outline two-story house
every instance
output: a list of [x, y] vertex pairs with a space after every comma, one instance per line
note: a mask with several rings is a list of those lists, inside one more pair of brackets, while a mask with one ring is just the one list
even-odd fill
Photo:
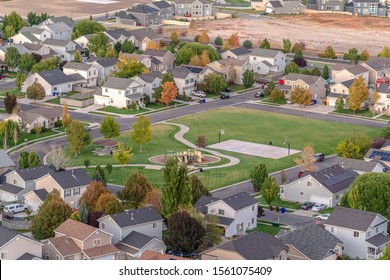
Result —
[[101, 86], [101, 94], [96, 93], [94, 96], [94, 103], [106, 106], [114, 106], [120, 108], [125, 108], [132, 104], [133, 102], [138, 103], [142, 102], [144, 90], [143, 92], [143, 85], [136, 82], [134, 78], [130, 79], [119, 78], [113, 77], [108, 77], [107, 81]]
[[387, 14], [387, 10], [386, 6], [382, 4], [377, 0], [353, 0], [345, 5], [346, 11], [359, 16], [374, 16], [385, 17]]
[[11, 48], [16, 48], [21, 55], [26, 53], [30, 53], [30, 52], [24, 45], [20, 44], [15, 44], [17, 45], [12, 45], [0, 46], [0, 58], [3, 62], [5, 59], [5, 55], [7, 52], [8, 48], [13, 47]]
[[299, 0], [272, 0], [265, 4], [265, 11], [270, 14], [299, 14], [301, 11], [301, 5]]
[[146, 94], [151, 98], [153, 98], [153, 94], [158, 87], [160, 86], [162, 79], [163, 74], [160, 72], [156, 71], [145, 74], [143, 74], [133, 78], [138, 83], [143, 86], [143, 90], [144, 94]]
[[157, 25], [161, 24], [160, 12], [159, 9], [146, 5], [140, 4], [136, 5], [126, 11], [126, 14], [129, 14], [136, 18], [136, 25], [141, 26], [148, 26]]
[[75, 62], [67, 62], [63, 67], [63, 71], [65, 75], [80, 74], [85, 80], [85, 82], [83, 82], [84, 86], [89, 87], [94, 87], [97, 85], [98, 77], [98, 69], [94, 66], [90, 64], [87, 64]]
[[63, 22], [58, 22], [52, 23], [48, 22], [42, 23], [37, 26], [42, 29], [46, 30], [50, 33], [50, 37], [51, 39], [62, 40], [71, 40], [71, 35], [73, 31], [73, 27], [71, 27]]
[[221, 56], [223, 59], [232, 58], [240, 60], [244, 60], [249, 61], [249, 54], [253, 51], [244, 47], [239, 47], [239, 48], [227, 50], [221, 53]]
[[145, 51], [146, 51], [147, 48], [147, 44], [152, 41], [160, 44], [160, 41], [163, 40], [163, 35], [161, 34], [156, 33], [153, 29], [149, 27], [144, 27], [146, 28], [141, 28], [129, 31], [130, 37], [129, 35], [129, 40], [134, 44], [135, 48]]
[[371, 56], [367, 61], [359, 63], [361, 65], [367, 69], [368, 69], [369, 73], [369, 83], [368, 85], [373, 88], [375, 88], [384, 80], [389, 80], [390, 76], [390, 58]]
[[379, 100], [375, 103], [375, 107], [379, 112], [388, 114], [390, 111], [390, 84], [384, 83], [382, 84], [381, 84], [377, 87], [376, 91], [379, 95]]
[[329, 218], [324, 224], [326, 229], [343, 242], [344, 246], [343, 253], [351, 258], [368, 259], [378, 259], [382, 254], [386, 246], [390, 242], [390, 237], [387, 232], [389, 220], [378, 213], [341, 207], [337, 206], [333, 211]]
[[259, 48], [255, 48], [249, 55], [249, 63], [251, 67], [251, 70], [255, 73], [266, 75], [272, 72], [283, 72], [285, 68], [286, 64], [286, 56], [282, 51], [278, 50], [263, 49]]
[[165, 64], [169, 68], [173, 68], [174, 66], [175, 60], [176, 58], [174, 54], [167, 50], [151, 50], [149, 49], [144, 52], [144, 55], [147, 55], [153, 57], [157, 59], [161, 62]]
[[29, 52], [40, 55], [42, 58], [43, 59], [54, 57], [57, 54], [48, 47], [41, 44], [25, 43], [23, 43], [23, 45]]
[[26, 26], [21, 29], [20, 29], [18, 33], [9, 38], [10, 43], [18, 44], [27, 43], [39, 43], [46, 40], [47, 39], [52, 38], [49, 36], [51, 36], [50, 32], [44, 29], [45, 28], [33, 27], [26, 27]]
[[228, 59], [223, 59], [212, 62], [206, 65], [210, 68], [215, 72], [218, 73], [224, 76], [227, 82], [238, 84], [243, 84], [242, 78], [243, 74], [246, 70], [250, 70], [251, 67], [248, 61], [244, 60], [239, 60], [232, 58], [226, 58]]
[[112, 244], [112, 235], [99, 229], [75, 220], [68, 219], [54, 230], [54, 237], [43, 241], [43, 259], [48, 260], [117, 260], [121, 251]]
[[212, 3], [206, 0], [177, 0], [179, 1], [175, 1], [175, 15], [179, 17], [196, 17], [194, 18], [203, 17], [208, 17], [212, 16]]
[[166, 1], [154, 1], [147, 4], [148, 6], [156, 9], [159, 10], [160, 14], [160, 19], [163, 20], [165, 19], [168, 20], [173, 18], [174, 10], [175, 9], [174, 5]]
[[285, 93], [287, 99], [291, 97], [291, 92], [296, 88], [302, 88], [308, 90], [311, 94], [313, 100], [319, 101], [325, 98], [326, 90], [325, 81], [322, 77], [318, 76], [307, 75], [303, 74], [289, 73], [284, 78], [280, 80], [277, 86], [281, 91]]
[[168, 67], [167, 65], [156, 58], [152, 56], [143, 54], [129, 53], [123, 53], [119, 55], [121, 56], [119, 57], [124, 57], [128, 59], [135, 59], [135, 60], [140, 62], [145, 65], [148, 70], [152, 72], [152, 71], [156, 71], [163, 72], [167, 71]]
[[181, 68], [173, 68], [168, 71], [173, 75], [175, 83], [178, 89], [178, 94], [181, 95], [184, 93], [188, 96], [190, 96], [192, 91], [195, 89], [195, 75], [191, 73], [191, 71], [184, 67], [179, 67]]
[[321, 11], [333, 11], [340, 12], [344, 11], [344, 3], [346, 3], [342, 0], [309, 0], [307, 5], [308, 9], [311, 9]]
[[335, 207], [340, 202], [342, 197], [348, 189], [352, 182], [357, 178], [358, 174], [355, 172], [350, 170], [346, 170], [339, 165], [336, 164], [328, 168], [313, 172], [305, 172], [298, 178], [286, 184], [280, 186], [280, 198], [284, 200], [303, 203], [303, 202], [310, 201], [316, 203], [321, 203], [329, 207]]
[[98, 78], [97, 76], [98, 83], [99, 85], [105, 82], [110, 75], [112, 71], [115, 71], [115, 65], [118, 61], [118, 59], [116, 58], [103, 58], [91, 57], [87, 62], [87, 63], [92, 65], [97, 68], [98, 72]]
[[42, 24], [50, 25], [51, 24], [60, 23], [60, 22], [65, 24], [71, 28], [73, 29], [74, 25], [75, 27], [75, 22], [70, 18], [66, 16], [62, 16], [58, 17], [50, 17], [41, 23]]
[[186, 68], [192, 73], [195, 75], [195, 85], [196, 89], [198, 89], [198, 85], [200, 85], [203, 81], [205, 77], [211, 73], [215, 73], [214, 72], [211, 68], [205, 67], [196, 66], [188, 65], [181, 65], [181, 67], [185, 67]]
[[[113, 46], [118, 42], [122, 43], [127, 39], [129, 40], [131, 36], [130, 30], [129, 32], [128, 30], [121, 28], [117, 29], [109, 29], [105, 31], [104, 30], [104, 34], [108, 36], [110, 44]], [[87, 45], [88, 47], [88, 44]]]
[[257, 224], [258, 201], [252, 197], [246, 192], [241, 192], [241, 193], [227, 197], [223, 199], [207, 196], [203, 196], [198, 200], [194, 206], [197, 209], [204, 215], [214, 215], [218, 217], [218, 225], [224, 228], [224, 233], [225, 237], [231, 237], [235, 235], [242, 235], [248, 230], [256, 228]]
[[[4, 149], [0, 149], [0, 176], [8, 170], [13, 170], [15, 166], [15, 164], [13, 161]], [[1, 185], [1, 181], [0, 183]]]
[[42, 44], [48, 47], [58, 54], [60, 57], [62, 62], [63, 61], [72, 61], [74, 60], [74, 56], [77, 49], [76, 48], [77, 44], [72, 41], [66, 40], [46, 39]]

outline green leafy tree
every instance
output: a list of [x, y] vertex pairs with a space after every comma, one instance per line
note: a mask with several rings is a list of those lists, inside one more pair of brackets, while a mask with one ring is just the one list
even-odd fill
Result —
[[245, 88], [250, 88], [255, 82], [255, 78], [253, 72], [248, 69], [244, 71], [242, 79], [243, 83]]
[[339, 96], [336, 101], [335, 104], [335, 109], [339, 112], [341, 112], [344, 108], [345, 104], [344, 100], [342, 96]]
[[357, 64], [359, 61], [360, 57], [358, 53], [358, 51], [356, 48], [352, 48], [348, 50], [348, 53], [345, 53], [343, 58], [346, 60], [350, 60], [350, 61], [354, 63], [352, 64]]
[[362, 51], [360, 55], [360, 60], [365, 61], [367, 61], [368, 60], [370, 56], [367, 50], [366, 49]]
[[367, 153], [372, 144], [372, 139], [364, 135], [358, 134], [353, 134], [348, 137], [348, 138], [341, 141], [340, 141], [335, 150], [336, 154], [339, 156], [347, 158], [358, 159], [363, 159], [365, 154]]
[[121, 49], [122, 53], [133, 53], [135, 51], [135, 47], [131, 40], [126, 39], [123, 43]]
[[144, 64], [132, 58], [129, 59], [123, 56], [120, 56], [118, 61], [115, 65], [116, 70], [111, 72], [112, 76], [120, 78], [130, 78], [146, 73], [148, 73], [148, 70]]
[[209, 46], [194, 42], [192, 43], [188, 43], [178, 50], [176, 56], [176, 64], [178, 65], [185, 64], [189, 64], [190, 61], [192, 57], [196, 55], [201, 56], [203, 51], [206, 50], [206, 51], [211, 62], [212, 62], [219, 59], [220, 55], [216, 52], [216, 50]]
[[212, 94], [218, 94], [222, 91], [227, 87], [227, 83], [223, 75], [215, 73], [210, 73], [205, 77], [203, 81], [200, 85], [200, 89], [201, 89], [206, 92]]
[[20, 155], [19, 164], [19, 168], [21, 169], [28, 168], [29, 166], [28, 157], [29, 153], [25, 151], [22, 151]]
[[34, 12], [29, 12], [27, 16], [27, 19], [30, 26], [37, 25], [38, 25], [50, 17], [49, 16], [47, 13], [41, 13], [41, 15], [38, 15]]
[[105, 186], [107, 185], [108, 179], [106, 175], [105, 170], [99, 165], [98, 164], [95, 168], [94, 172], [93, 179], [94, 180], [101, 183]]
[[66, 138], [69, 143], [70, 147], [70, 149], [74, 154], [76, 158], [78, 154], [79, 154], [82, 149], [82, 148], [91, 143], [91, 137], [89, 133], [85, 128], [82, 123], [76, 120], [72, 120], [65, 130]]
[[310, 105], [311, 99], [312, 101], [312, 96], [309, 90], [301, 87], [297, 87], [291, 91], [291, 100], [295, 103], [299, 104], [301, 106], [306, 106]]
[[250, 177], [253, 188], [257, 190], [257, 191], [261, 191], [262, 186], [264, 182], [268, 176], [268, 172], [266, 167], [264, 163], [260, 163], [251, 167], [250, 172]]
[[382, 129], [380, 133], [381, 136], [386, 139], [390, 139], [390, 125], [387, 126], [383, 128]]
[[36, 63], [36, 61], [33, 55], [29, 53], [24, 53], [26, 54], [21, 55], [18, 63], [18, 67], [21, 71], [26, 72], [30, 72], [32, 68]]
[[249, 40], [245, 40], [243, 43], [243, 46], [248, 49], [251, 49], [253, 47], [253, 43]]
[[114, 118], [113, 116], [108, 116], [108, 115], [103, 118], [99, 132], [105, 137], [103, 138], [110, 139], [116, 137], [118, 137], [120, 134], [120, 128], [118, 123]]
[[264, 38], [261, 44], [260, 43], [260, 48], [265, 49], [270, 49], [270, 43], [269, 43], [267, 38]]
[[291, 51], [292, 45], [291, 41], [287, 38], [285, 39], [283, 39], [283, 46], [282, 51], [285, 53], [289, 53]]
[[389, 242], [386, 246], [385, 251], [384, 249], [382, 257], [378, 258], [381, 260], [390, 260], [390, 244]]
[[152, 187], [146, 177], [141, 174], [137, 172], [129, 176], [127, 182], [126, 180], [125, 186], [120, 193], [119, 196], [121, 199], [126, 200], [132, 202], [133, 206], [137, 209], [139, 206], [145, 199], [148, 192], [152, 191]]
[[64, 202], [61, 198], [61, 196], [58, 190], [54, 189], [47, 197], [38, 210], [38, 214], [33, 218], [31, 227], [31, 231], [34, 238], [38, 240], [46, 239], [54, 236], [54, 229], [56, 228], [71, 216], [72, 211], [71, 207]]
[[80, 216], [77, 211], [75, 211], [71, 214], [70, 219], [77, 221], [81, 222], [79, 221], [81, 221]]
[[326, 80], [329, 79], [330, 75], [329, 72], [329, 68], [326, 64], [323, 69], [322, 76], [322, 78]]
[[133, 157], [132, 146], [128, 146], [122, 143], [119, 143], [118, 145], [118, 149], [113, 153], [113, 157], [118, 163], [122, 165], [122, 167], [123, 169], [123, 165], [131, 161], [132, 157]]
[[290, 62], [286, 65], [284, 72], [286, 76], [288, 74], [291, 73], [299, 73], [299, 68], [297, 64], [292, 61]]
[[16, 76], [16, 81], [15, 79], [16, 86], [20, 92], [21, 88], [22, 90], [23, 85], [27, 78], [26, 74], [24, 73], [18, 72]]
[[96, 33], [105, 31], [105, 27], [96, 21], [92, 20], [82, 20], [77, 22], [73, 29], [72, 37], [71, 39], [73, 40], [83, 35], [93, 34]]
[[38, 155], [34, 152], [30, 152], [28, 155], [28, 166], [29, 168], [33, 167], [37, 167], [42, 165], [42, 163]]
[[11, 120], [3, 120], [5, 121], [0, 121], [0, 138], [4, 139], [3, 140], [3, 149], [6, 150], [8, 146], [7, 145], [8, 141], [12, 141], [15, 133], [15, 129], [16, 129], [18, 134], [20, 130], [19, 125], [20, 124], [16, 122]]
[[192, 191], [192, 205], [193, 205], [199, 200], [201, 196], [206, 195], [204, 196], [209, 196], [210, 194], [208, 189], [207, 189], [199, 178], [199, 177], [194, 174], [193, 174], [189, 176], [190, 183]]
[[90, 165], [90, 160], [89, 159], [85, 159], [84, 161], [84, 165], [87, 169]]
[[378, 53], [378, 56], [381, 57], [390, 58], [390, 47], [386, 46], [384, 46], [381, 52]]
[[113, 169], [113, 165], [109, 163], [107, 164], [106, 164], [105, 168], [109, 176], [112, 174]]
[[221, 37], [219, 36], [217, 36], [214, 41], [215, 45], [220, 46], [224, 45], [223, 44], [223, 41]]
[[152, 129], [150, 123], [150, 121], [148, 117], [143, 115], [140, 115], [137, 122], [133, 124], [133, 130], [131, 134], [131, 137], [133, 141], [139, 145], [140, 145], [140, 152], [142, 152], [142, 148], [144, 144], [150, 141], [152, 136]]
[[275, 88], [271, 93], [269, 97], [269, 101], [273, 102], [277, 102], [285, 100], [285, 95], [282, 91], [277, 88]]
[[21, 56], [18, 50], [14, 47], [9, 47], [5, 53], [4, 62], [9, 68], [14, 69], [17, 65], [18, 67], [19, 61]]
[[321, 72], [316, 66], [313, 70], [312, 68], [310, 75], [317, 76], [321, 76]]
[[276, 87], [275, 83], [272, 80], [267, 86], [265, 90], [264, 89], [264, 93], [265, 97], [269, 97], [271, 93]]
[[354, 80], [352, 84], [349, 88], [349, 109], [351, 109], [354, 113], [362, 107], [362, 103], [366, 101], [369, 97], [369, 90], [367, 86], [363, 77], [359, 76], [358, 78]]
[[91, 36], [89, 39], [88, 48], [90, 52], [96, 54], [96, 56], [101, 57], [105, 57], [106, 54], [109, 46], [109, 40], [108, 36], [103, 33], [104, 32], [100, 32], [95, 35]]
[[267, 202], [270, 207], [271, 205], [271, 204], [279, 195], [279, 186], [275, 178], [276, 177], [269, 177], [264, 180], [264, 181], [261, 188], [260, 193], [263, 199]]
[[7, 113], [10, 114], [16, 109], [18, 102], [17, 104], [17, 99], [15, 95], [16, 94], [11, 94], [8, 92], [7, 91], [4, 100], [4, 106]]
[[37, 100], [42, 100], [45, 96], [45, 90], [42, 85], [38, 82], [34, 82], [32, 85], [27, 88], [26, 93], [27, 91], [27, 96], [29, 99], [33, 99], [35, 104], [36, 99]]
[[76, 62], [81, 63], [82, 61], [82, 59], [81, 54], [79, 50], [76, 50], [74, 58], [74, 62]]
[[324, 51], [324, 52], [320, 54], [320, 57], [328, 58], [332, 59], [336, 59], [337, 57], [334, 50], [333, 50], [332, 46], [327, 46]]
[[52, 70], [58, 68], [60, 63], [60, 58], [58, 57], [53, 57], [53, 58], [41, 60], [41, 61], [33, 66], [31, 70], [31, 73], [34, 73], [43, 71]]
[[122, 44], [119, 40], [114, 46], [114, 49], [117, 54], [119, 54], [122, 50]]
[[88, 186], [83, 194], [79, 200], [79, 202], [80, 208], [83, 203], [86, 205], [87, 211], [87, 212], [91, 212], [96, 208], [96, 204], [98, 199], [102, 194], [106, 193], [110, 193], [110, 191], [104, 186], [102, 182], [94, 181], [92, 181]]
[[21, 16], [14, 11], [8, 15], [4, 16], [2, 24], [2, 28], [5, 38], [8, 39], [19, 32], [20, 28], [21, 30], [24, 25], [24, 22]]

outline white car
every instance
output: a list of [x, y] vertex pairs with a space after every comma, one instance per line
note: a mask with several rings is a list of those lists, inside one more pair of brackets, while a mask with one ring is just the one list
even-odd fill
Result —
[[194, 96], [204, 98], [206, 97], [206, 94], [202, 91], [193, 91], [190, 93]]
[[317, 215], [313, 218], [320, 220], [328, 220], [328, 219], [330, 215], [331, 214], [319, 214], [321, 215]]
[[317, 203], [310, 209], [313, 211], [320, 212], [318, 211], [322, 210], [326, 208], [326, 205], [325, 204]]
[[16, 203], [13, 204], [5, 205], [3, 211], [5, 213], [13, 213], [11, 214], [22, 212], [29, 208], [28, 207], [24, 205]]

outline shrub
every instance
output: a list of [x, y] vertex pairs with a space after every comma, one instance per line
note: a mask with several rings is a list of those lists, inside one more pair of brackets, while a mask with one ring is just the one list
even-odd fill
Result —
[[258, 212], [257, 216], [259, 217], [266, 216], [264, 214], [264, 210], [262, 206], [259, 205], [258, 208]]
[[54, 127], [58, 128], [56, 127], [62, 127], [62, 120], [59, 120], [54, 123]]

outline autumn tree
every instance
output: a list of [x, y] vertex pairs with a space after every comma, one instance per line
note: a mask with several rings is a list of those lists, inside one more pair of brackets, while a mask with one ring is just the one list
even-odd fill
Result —
[[145, 176], [137, 172], [129, 176], [127, 182], [126, 180], [125, 186], [120, 193], [119, 196], [121, 199], [126, 200], [132, 202], [132, 205], [137, 209], [139, 206], [145, 199], [147, 195], [151, 190], [152, 192], [152, 187], [151, 185]]
[[91, 143], [91, 137], [89, 133], [88, 133], [83, 125], [83, 124], [76, 120], [72, 120], [65, 130], [66, 138], [69, 143], [70, 147], [70, 149], [74, 154], [76, 158], [78, 154], [79, 154], [82, 148]]
[[133, 128], [131, 135], [132, 140], [139, 145], [140, 145], [140, 150], [138, 151], [142, 152], [142, 148], [144, 144], [150, 141], [152, 136], [152, 129], [150, 123], [150, 121], [148, 117], [143, 115], [140, 115], [136, 123], [134, 123]]
[[378, 56], [381, 57], [390, 58], [390, 47], [386, 46], [384, 46], [381, 52], [378, 53]]
[[279, 102], [283, 102], [285, 99], [285, 95], [282, 91], [277, 88], [276, 88], [272, 91], [271, 92], [269, 97], [269, 101], [277, 103]]
[[160, 101], [166, 105], [167, 106], [174, 101], [177, 96], [178, 92], [178, 90], [174, 82], [168, 82], [170, 81], [166, 82], [162, 85], [162, 89]]
[[42, 131], [42, 127], [41, 123], [37, 122], [34, 124], [33, 130], [34, 132], [37, 136], [38, 139], [39, 137], [39, 136]]
[[74, 62], [82, 63], [82, 59], [81, 54], [79, 50], [76, 50], [74, 57]]
[[255, 82], [255, 78], [253, 72], [248, 69], [246, 70], [245, 70], [242, 76], [242, 81], [245, 88], [250, 88]]
[[310, 105], [311, 99], [312, 101], [312, 96], [309, 90], [301, 87], [297, 87], [291, 91], [291, 99], [293, 102], [301, 105], [306, 106]]
[[145, 198], [140, 207], [142, 207], [141, 208], [150, 206], [154, 207], [159, 214], [163, 213], [162, 212], [161, 198], [162, 194], [160, 190], [155, 188], [149, 192], [147, 193]]
[[285, 53], [289, 53], [291, 50], [292, 46], [291, 41], [287, 38], [285, 39], [283, 39], [283, 46], [282, 51]]
[[102, 212], [102, 213], [107, 215], [114, 214], [120, 212], [124, 210], [122, 205], [120, 201], [112, 194], [109, 192], [105, 192], [100, 195], [97, 200], [96, 203], [94, 211], [97, 212]]
[[315, 164], [314, 153], [314, 149], [311, 144], [306, 144], [305, 146], [304, 144], [303, 150], [301, 153], [299, 158], [294, 159], [294, 160], [300, 167], [301, 171], [315, 171], [317, 170], [317, 166]]
[[261, 188], [260, 193], [263, 199], [267, 202], [270, 207], [271, 205], [271, 204], [275, 199], [279, 197], [279, 186], [275, 178], [276, 177], [269, 177], [264, 180], [264, 181]]
[[228, 40], [228, 44], [230, 49], [232, 49], [239, 48], [240, 46], [239, 37], [237, 32], [232, 34], [231, 35]]
[[365, 155], [368, 151], [372, 144], [372, 139], [366, 136], [367, 135], [357, 134], [352, 134], [346, 139], [340, 141], [337, 146], [335, 150], [336, 154], [341, 157], [356, 159], [363, 159]]
[[133, 155], [133, 153], [132, 146], [128, 146], [123, 143], [118, 143], [118, 147], [116, 151], [113, 153], [113, 157], [116, 161], [117, 162], [122, 165], [122, 169], [123, 169], [123, 165], [128, 163], [132, 159]]
[[269, 43], [267, 38], [264, 38], [259, 47], [263, 49], [270, 49], [270, 43]]
[[335, 102], [335, 109], [340, 113], [344, 108], [345, 104], [344, 100], [342, 96], [339, 96]]
[[14, 112], [16, 110], [17, 106], [17, 99], [15, 95], [16, 94], [12, 94], [12, 95], [8, 92], [7, 91], [4, 100], [4, 106], [7, 113], [10, 114]]
[[98, 199], [101, 195], [106, 193], [110, 193], [110, 192], [101, 182], [93, 181], [88, 185], [88, 186], [83, 194], [79, 200], [79, 205], [83, 204], [84, 202], [88, 210], [88, 212], [92, 212], [96, 207], [96, 204]]
[[268, 172], [266, 167], [264, 163], [258, 163], [260, 164], [253, 165], [250, 170], [250, 177], [253, 188], [257, 190], [258, 191], [260, 191], [263, 184], [263, 183], [268, 176]]
[[65, 130], [68, 125], [69, 125], [71, 121], [71, 117], [68, 112], [68, 107], [67, 102], [64, 102], [62, 109], [62, 126]]
[[189, 176], [190, 183], [192, 191], [192, 205], [194, 205], [199, 199], [202, 195], [208, 196], [210, 195], [209, 191], [199, 178], [199, 177], [194, 174], [193, 174]]
[[36, 99], [37, 100], [42, 100], [45, 96], [45, 90], [42, 85], [38, 82], [34, 82], [32, 85], [27, 88], [26, 93], [27, 91], [27, 96], [29, 99], [33, 99], [35, 104]]
[[370, 56], [367, 50], [366, 49], [362, 51], [360, 55], [360, 60], [365, 61], [367, 61], [368, 60]]
[[210, 37], [208, 35], [206, 30], [205, 30], [201, 32], [199, 36], [198, 41], [199, 43], [206, 44], [210, 43]]
[[199, 148], [205, 148], [207, 145], [207, 138], [205, 136], [201, 135], [197, 137], [196, 144]]
[[264, 93], [265, 97], [269, 97], [271, 93], [276, 87], [275, 83], [272, 80], [267, 86], [264, 91]]
[[337, 57], [334, 50], [333, 50], [332, 46], [327, 46], [324, 51], [324, 52], [319, 54], [320, 57], [328, 58], [332, 59], [336, 59]]
[[118, 62], [114, 65], [116, 70], [111, 72], [111, 75], [115, 77], [122, 78], [130, 78], [143, 74], [148, 73], [148, 70], [144, 64], [140, 62], [133, 58], [129, 59], [123, 56], [119, 56]]
[[302, 51], [302, 48], [300, 43], [296, 43], [292, 46], [291, 51], [291, 52], [295, 54], [296, 52], [301, 51]]
[[206, 50], [203, 50], [203, 51], [200, 58], [201, 60], [201, 66], [205, 66], [204, 67], [211, 62], [208, 54]]
[[160, 85], [155, 91], [153, 94], [153, 98], [157, 101], [155, 102], [160, 102], [162, 89], [162, 85], [164, 85], [167, 81], [175, 83], [174, 78], [172, 74], [172, 73], [167, 72], [163, 74]]
[[202, 63], [200, 58], [199, 55], [195, 54], [191, 59], [189, 63], [189, 65], [196, 66], [202, 66]]
[[161, 47], [159, 43], [155, 41], [149, 41], [147, 44], [146, 49], [154, 50], [158, 50], [162, 48]]
[[101, 125], [99, 132], [105, 137], [103, 138], [110, 139], [116, 137], [118, 137], [120, 134], [120, 128], [118, 123], [113, 116], [106, 115], [103, 119]]
[[177, 45], [181, 42], [180, 41], [176, 30], [175, 30], [171, 32], [170, 40], [172, 45], [176, 46]]
[[117, 54], [112, 46], [110, 45], [107, 49], [107, 51], [105, 55], [105, 58], [116, 58], [117, 56]]
[[349, 95], [348, 93], [349, 99], [349, 107], [353, 112], [354, 113], [362, 107], [362, 103], [366, 101], [368, 99], [369, 95], [369, 90], [367, 86], [363, 77], [359, 76], [358, 78], [354, 80], [352, 84], [349, 88]]

